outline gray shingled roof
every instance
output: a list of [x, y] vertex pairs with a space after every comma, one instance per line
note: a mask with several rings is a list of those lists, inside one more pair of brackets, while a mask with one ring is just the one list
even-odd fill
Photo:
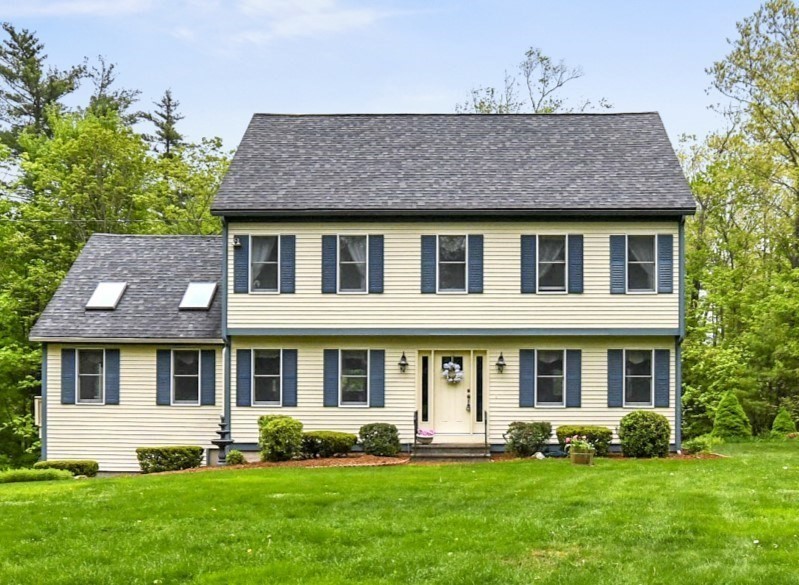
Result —
[[[95, 234], [90, 239], [31, 332], [31, 340], [79, 338], [102, 339], [148, 338], [153, 339], [221, 339], [221, 290], [219, 286], [209, 311], [179, 311], [178, 307], [189, 281], [214, 281], [219, 283], [222, 269], [222, 244], [220, 236], [146, 236]], [[128, 285], [115, 311], [86, 310], [85, 305], [100, 281], [126, 281]]]
[[411, 114], [381, 115], [254, 115], [211, 209], [220, 215], [422, 215], [444, 209], [451, 214], [496, 214], [663, 213], [692, 213], [696, 206], [658, 113], [619, 114], [487, 115]]

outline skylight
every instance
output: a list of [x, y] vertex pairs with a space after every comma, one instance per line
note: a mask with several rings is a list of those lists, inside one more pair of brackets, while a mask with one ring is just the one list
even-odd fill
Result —
[[208, 310], [213, 300], [217, 287], [217, 282], [190, 282], [180, 303], [179, 310]]
[[103, 310], [114, 310], [119, 302], [127, 286], [127, 282], [100, 282], [86, 305], [86, 309]]

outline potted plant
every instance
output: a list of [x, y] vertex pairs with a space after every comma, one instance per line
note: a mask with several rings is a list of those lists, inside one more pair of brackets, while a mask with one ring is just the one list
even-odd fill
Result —
[[431, 429], [419, 429], [416, 434], [417, 441], [421, 444], [431, 444], [435, 435], [435, 431]]
[[578, 465], [593, 465], [593, 458], [596, 451], [595, 447], [592, 442], [588, 441], [586, 435], [576, 435], [566, 438], [565, 445], [565, 449], [569, 454], [572, 463]]

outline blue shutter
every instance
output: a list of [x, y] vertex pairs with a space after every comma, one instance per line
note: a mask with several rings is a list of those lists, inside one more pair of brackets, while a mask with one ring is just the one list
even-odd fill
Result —
[[669, 234], [662, 234], [657, 236], [658, 285], [658, 293], [673, 293], [673, 236]]
[[322, 238], [322, 293], [333, 294], [337, 293], [337, 236], [333, 235], [324, 235]]
[[655, 387], [654, 406], [667, 408], [670, 404], [670, 381], [669, 377], [670, 371], [670, 350], [655, 350], [654, 362], [654, 374], [655, 378], [654, 383]]
[[535, 293], [537, 288], [536, 283], [537, 278], [536, 274], [537, 260], [536, 255], [537, 243], [537, 239], [536, 235], [521, 235], [521, 292], [531, 294]]
[[626, 236], [622, 235], [610, 235], [610, 290], [611, 294], [626, 294]]
[[156, 405], [170, 405], [171, 401], [171, 350], [157, 350], [156, 362]]
[[297, 356], [298, 354], [296, 349], [283, 349], [282, 354], [282, 406], [287, 407], [297, 407]]
[[568, 235], [568, 293], [583, 293], [584, 288], [583, 281], [584, 271], [583, 266], [584, 262], [583, 243], [583, 235], [576, 234]]
[[216, 354], [216, 350], [201, 350], [200, 354], [201, 380], [201, 395], [200, 399], [201, 405], [215, 405], [215, 392], [216, 388], [215, 383], [216, 366], [215, 362]]
[[468, 293], [483, 293], [483, 235], [468, 235]]
[[236, 405], [240, 407], [247, 407], [251, 406], [251, 384], [252, 362], [252, 351], [248, 349], [238, 349], [236, 358], [237, 364], [236, 389]]
[[619, 349], [609, 349], [607, 353], [608, 387], [608, 407], [623, 407], [623, 372], [624, 368], [623, 359], [623, 350]]
[[76, 349], [62, 349], [61, 356], [61, 404], [75, 404], [76, 400]]
[[433, 235], [421, 235], [421, 293], [436, 293], [436, 252], [437, 238]]
[[535, 351], [528, 349], [521, 349], [519, 353], [519, 407], [534, 407], [535, 403]]
[[580, 408], [581, 404], [581, 350], [566, 350], [566, 399], [565, 403], [566, 407]]
[[381, 235], [369, 235], [368, 247], [369, 251], [369, 293], [383, 293], [384, 285], [384, 237]]
[[324, 349], [323, 397], [325, 407], [338, 407], [339, 364], [339, 350], [331, 349]]
[[372, 407], [385, 407], [385, 350], [370, 350], [369, 355], [369, 405]]
[[234, 256], [233, 260], [234, 268], [234, 293], [249, 293], [249, 259], [250, 237], [247, 235], [234, 235], [233, 237], [239, 239], [240, 247], [234, 247]]
[[293, 235], [280, 235], [280, 293], [295, 293], [295, 267], [296, 245], [296, 237]]
[[110, 405], [119, 405], [120, 380], [120, 349], [105, 349], [105, 404]]

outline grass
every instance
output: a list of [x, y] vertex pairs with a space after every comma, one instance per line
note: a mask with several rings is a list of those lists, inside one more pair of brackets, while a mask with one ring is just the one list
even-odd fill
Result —
[[799, 443], [732, 444], [723, 448], [730, 458], [710, 460], [600, 460], [594, 468], [574, 467], [564, 460], [528, 461], [467, 465], [307, 469], [262, 469], [0, 486], [0, 580], [4, 583], [314, 583], [337, 584], [368, 583], [477, 584], [560, 583], [573, 585], [683, 583], [768, 584], [797, 583], [799, 548]]

